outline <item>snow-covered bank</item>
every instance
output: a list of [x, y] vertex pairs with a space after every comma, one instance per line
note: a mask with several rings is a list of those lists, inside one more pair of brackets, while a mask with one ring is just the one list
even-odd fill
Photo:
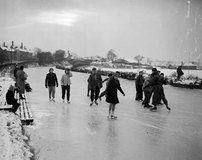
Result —
[[21, 122], [19, 117], [12, 113], [5, 111], [1, 111], [0, 114], [0, 159], [3, 160], [26, 160], [30, 159], [31, 156], [32, 158], [32, 154], [29, 147], [25, 142], [27, 139], [27, 137], [22, 135], [24, 134], [22, 132], [22, 127]]
[[[120, 68], [109, 68], [97, 67], [98, 69], [105, 71], [109, 71], [114, 72], [118, 71], [121, 72], [125, 72], [138, 73], [140, 71], [144, 71], [144, 73], [151, 74], [151, 69], [146, 69], [142, 68], [136, 69]], [[184, 74], [184, 77], [190, 76], [191, 75], [197, 77], [202, 78], [202, 70], [183, 70]], [[163, 73], [164, 73], [165, 76], [170, 76], [177, 71], [174, 69], [168, 69], [156, 68]], [[95, 67], [97, 66], [89, 66], [91, 67], [87, 67], [85, 68], [90, 70], [94, 67]]]
[[[31, 156], [32, 158], [32, 153], [30, 152], [30, 148], [28, 144], [26, 143], [27, 137], [23, 135], [23, 130], [22, 126], [21, 121], [18, 115], [15, 114], [7, 111], [0, 111], [0, 160], [29, 160]], [[11, 71], [12, 67], [11, 66], [9, 67], [4, 69], [0, 71], [0, 76], [1, 74], [0, 81], [0, 100], [6, 101], [4, 96], [10, 84], [14, 84], [13, 78], [9, 78], [11, 77]]]

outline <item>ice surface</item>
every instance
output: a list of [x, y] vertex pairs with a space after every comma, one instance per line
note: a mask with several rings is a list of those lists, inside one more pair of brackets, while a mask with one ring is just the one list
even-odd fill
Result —
[[[30, 68], [25, 70], [28, 74], [28, 80], [33, 90], [28, 96], [32, 111], [34, 115], [34, 126], [25, 128], [31, 135], [31, 140], [36, 150], [37, 156], [40, 160], [82, 160], [132, 160], [136, 159], [143, 160], [193, 160], [202, 160], [202, 109], [201, 105], [202, 101], [202, 90], [195, 90], [176, 88], [169, 86], [164, 86], [166, 96], [172, 109], [169, 113], [165, 106], [158, 106], [158, 112], [152, 112], [142, 107], [141, 103], [135, 101], [135, 86], [134, 81], [130, 81], [122, 79], [120, 81], [122, 88], [125, 92], [126, 96], [119, 95], [120, 102], [117, 106], [116, 110], [117, 120], [107, 120], [108, 106], [104, 98], [100, 101], [98, 106], [94, 105], [90, 107], [90, 100], [87, 96], [87, 79], [89, 74], [73, 72], [71, 91], [70, 104], [62, 103], [60, 85], [56, 90], [56, 103], [49, 102], [48, 95], [48, 91], [45, 87], [45, 77], [48, 72], [48, 67], [41, 67], [37, 68]], [[64, 71], [55, 69], [58, 79], [60, 79]], [[106, 87], [104, 83], [102, 90]]]

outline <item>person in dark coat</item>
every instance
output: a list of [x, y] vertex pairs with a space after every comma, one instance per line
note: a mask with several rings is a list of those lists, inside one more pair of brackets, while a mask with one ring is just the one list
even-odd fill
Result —
[[167, 109], [170, 110], [172, 109], [168, 106], [168, 102], [165, 96], [163, 85], [167, 84], [166, 80], [163, 73], [161, 73], [160, 76], [161, 84], [159, 90], [159, 98], [157, 102], [157, 104], [161, 104], [161, 100], [162, 100], [164, 104], [165, 104]]
[[[106, 86], [107, 88], [109, 80], [112, 75], [112, 73], [109, 73], [108, 76], [109, 77], [105, 79], [101, 82], [104, 83], [106, 80]], [[104, 91], [100, 93], [99, 97], [100, 101], [102, 97], [106, 95], [106, 89]]]
[[143, 73], [144, 72], [140, 71], [138, 76], [137, 77], [135, 81], [136, 89], [136, 96], [135, 100], [140, 101], [142, 101], [143, 95], [143, 88], [142, 90], [144, 81]]
[[91, 101], [90, 106], [92, 106], [95, 99], [95, 104], [98, 105], [97, 101], [99, 96], [100, 90], [101, 87], [102, 89], [102, 79], [101, 75], [97, 72], [96, 68], [94, 68], [93, 67], [92, 72], [87, 81], [88, 81], [88, 86], [91, 93], [90, 92], [90, 97]]
[[12, 105], [12, 112], [15, 113], [19, 107], [20, 105], [21, 104], [17, 102], [18, 100], [14, 98], [15, 93], [15, 89], [17, 89], [12, 85], [11, 84], [6, 94], [6, 100], [7, 104]]
[[[162, 87], [162, 91], [160, 93], [158, 103], [159, 105], [163, 105], [163, 103], [161, 103], [162, 97], [164, 94], [165, 96], [163, 86], [164, 85], [168, 84], [167, 83], [167, 81], [165, 77], [164, 78], [164, 73], [160, 73], [161, 83]], [[161, 96], [161, 94], [162, 94], [162, 95]]]
[[182, 75], [183, 77], [184, 73], [181, 68], [183, 66], [179, 66], [177, 69], [177, 80], [181, 80], [180, 79]]
[[150, 108], [153, 107], [149, 104], [150, 102], [151, 97], [153, 92], [153, 88], [150, 84], [150, 76], [149, 76], [147, 77], [146, 77], [144, 82], [143, 85], [144, 99], [142, 103], [142, 105], [146, 108]]
[[24, 99], [24, 97], [22, 96], [25, 92], [25, 81], [26, 81], [28, 76], [27, 75], [24, 71], [24, 67], [22, 64], [16, 74], [17, 76], [16, 86], [17, 86], [19, 93], [20, 99]]
[[17, 81], [17, 72], [19, 69], [19, 68], [18, 64], [16, 64], [13, 72], [14, 72], [15, 81]]
[[[159, 102], [159, 95], [163, 95], [161, 94], [162, 88], [162, 81], [160, 76], [159, 73], [156, 68], [153, 68], [152, 71], [152, 73], [150, 77], [150, 84], [146, 86], [149, 87], [147, 86], [152, 86], [153, 88], [153, 94], [152, 101], [153, 107], [149, 110], [153, 111], [156, 111], [157, 110], [157, 106]], [[171, 109], [169, 108], [167, 102], [166, 104], [166, 100], [164, 103], [169, 111]]]
[[55, 73], [53, 73], [54, 69], [52, 67], [51, 69], [50, 67], [49, 72], [46, 76], [45, 83], [45, 87], [47, 88], [48, 86], [49, 92], [49, 100], [55, 102], [55, 98], [54, 100], [55, 96], [55, 86], [59, 87], [58, 86], [58, 82], [57, 77]]
[[125, 94], [120, 85], [120, 83], [118, 79], [118, 72], [117, 72], [112, 76], [110, 77], [106, 90], [106, 102], [110, 103], [109, 108], [109, 113], [108, 118], [118, 118], [114, 115], [116, 103], [117, 105], [119, 102], [118, 96], [117, 94], [117, 90], [119, 90], [123, 95], [124, 97], [125, 95]]

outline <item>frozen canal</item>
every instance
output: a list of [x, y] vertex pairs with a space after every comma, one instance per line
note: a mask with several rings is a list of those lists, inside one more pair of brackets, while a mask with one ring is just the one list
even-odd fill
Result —
[[[35, 148], [37, 156], [40, 160], [202, 160], [202, 90], [194, 90], [175, 88], [168, 86], [164, 86], [166, 95], [172, 110], [170, 112], [163, 106], [159, 106], [158, 112], [151, 112], [147, 109], [142, 108], [141, 103], [134, 101], [135, 93], [135, 88], [134, 81], [120, 79], [121, 85], [126, 95], [124, 98], [120, 93], [119, 98], [120, 102], [117, 106], [116, 114], [119, 118], [116, 120], [107, 120], [108, 106], [104, 98], [100, 101], [98, 106], [89, 106], [90, 101], [87, 95], [87, 82], [88, 74], [78, 73], [73, 72], [71, 91], [71, 104], [62, 103], [61, 96], [61, 89], [59, 86], [56, 91], [56, 103], [49, 102], [48, 95], [48, 91], [45, 87], [45, 77], [49, 68], [30, 68], [25, 70], [28, 74], [28, 80], [33, 90], [28, 96], [34, 116], [35, 122], [33, 126], [25, 128], [31, 136], [32, 143]], [[55, 69], [58, 79], [60, 79], [64, 71]]]

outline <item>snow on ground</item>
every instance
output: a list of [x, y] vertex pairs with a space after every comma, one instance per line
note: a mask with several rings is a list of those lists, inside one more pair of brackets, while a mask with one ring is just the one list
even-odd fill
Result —
[[29, 160], [32, 155], [32, 153], [28, 150], [30, 150], [28, 145], [25, 142], [26, 139], [27, 141], [27, 137], [22, 135], [22, 127], [21, 122], [19, 117], [14, 114], [7, 111], [1, 111], [0, 114], [0, 159], [3, 160]]
[[[13, 113], [6, 111], [0, 111], [0, 160], [29, 160], [32, 155], [31, 151], [30, 153], [30, 148], [26, 142], [25, 142], [27, 139], [27, 137], [23, 135], [22, 125], [20, 120], [19, 116]], [[5, 77], [1, 77], [0, 79], [0, 92], [2, 93], [1, 91], [4, 90], [4, 93], [2, 94], [5, 94], [10, 84], [14, 84], [14, 82], [9, 76], [9, 72], [8, 74], [4, 74]], [[4, 95], [0, 94], [0, 100], [6, 100], [1, 97]]]

